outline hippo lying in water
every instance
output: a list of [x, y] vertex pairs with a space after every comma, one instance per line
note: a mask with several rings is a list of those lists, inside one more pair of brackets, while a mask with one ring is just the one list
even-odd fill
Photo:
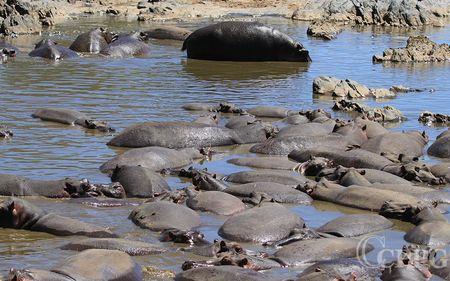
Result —
[[17, 48], [10, 44], [2, 40], [0, 40], [0, 50], [2, 50], [2, 53], [6, 55], [8, 57], [15, 57], [18, 53], [19, 52], [18, 48]]
[[162, 26], [158, 27], [155, 27], [150, 29], [143, 32], [146, 36], [147, 40], [148, 38], [161, 39], [174, 40], [183, 41], [192, 33], [191, 31], [187, 29], [174, 26]]
[[93, 120], [83, 113], [74, 110], [61, 108], [45, 108], [36, 110], [32, 115], [33, 118], [39, 118], [42, 120], [55, 122], [70, 125], [78, 125], [90, 129], [95, 129], [104, 132], [112, 132], [116, 130], [108, 126], [106, 122]]
[[59, 60], [70, 58], [74, 58], [80, 56], [76, 52], [66, 47], [58, 45], [57, 43], [49, 39], [44, 39], [36, 44], [34, 50], [29, 53], [29, 56], [34, 57], [39, 57], [54, 60], [54, 61]]
[[123, 252], [115, 250], [110, 250], [90, 249], [82, 252], [66, 259], [49, 271], [45, 270], [19, 270], [11, 269], [8, 278], [9, 281], [77, 281], [93, 280], [114, 281], [122, 280], [133, 281], [138, 281], [143, 280], [141, 266], [132, 260], [130, 256]]
[[131, 34], [122, 34], [118, 35], [117, 39], [101, 50], [100, 53], [107, 56], [117, 58], [122, 58], [136, 56], [145, 56], [150, 53], [150, 49], [149, 45], [144, 42], [145, 34], [141, 33], [133, 33]]
[[0, 227], [8, 228], [23, 229], [34, 231], [44, 232], [60, 236], [81, 235], [91, 237], [118, 237], [113, 233], [105, 228], [90, 224], [74, 219], [65, 217], [52, 213], [48, 213], [26, 201], [21, 199], [11, 197], [0, 203]]
[[309, 53], [301, 44], [296, 42], [285, 34], [275, 29], [256, 22], [229, 21], [215, 24], [201, 28], [195, 31], [187, 37], [183, 44], [182, 50], [187, 50], [187, 58], [208, 60], [231, 61], [284, 61], [307, 62], [311, 61]]
[[97, 54], [103, 49], [107, 47], [112, 41], [116, 39], [117, 35], [107, 31], [102, 28], [96, 28], [87, 32], [80, 34], [71, 45], [69, 48], [74, 51], [78, 52], [93, 53]]

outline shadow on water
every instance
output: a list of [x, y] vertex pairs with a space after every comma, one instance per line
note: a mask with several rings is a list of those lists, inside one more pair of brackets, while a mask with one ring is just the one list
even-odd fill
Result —
[[218, 81], [229, 80], [255, 80], [253, 79], [263, 80], [286, 79], [307, 71], [310, 63], [273, 62], [240, 62], [218, 61], [211, 61], [190, 59], [182, 60], [183, 69], [185, 72], [194, 76], [200, 80]]

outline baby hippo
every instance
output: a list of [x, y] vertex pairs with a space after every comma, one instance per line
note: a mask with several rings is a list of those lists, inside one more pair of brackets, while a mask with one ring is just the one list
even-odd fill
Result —
[[54, 61], [59, 60], [70, 58], [74, 58], [80, 56], [76, 52], [66, 47], [58, 45], [57, 43], [49, 39], [44, 39], [39, 42], [35, 45], [35, 49], [29, 53], [29, 56], [34, 57], [39, 57], [49, 59]]
[[146, 35], [143, 33], [136, 32], [131, 34], [122, 34], [118, 35], [117, 39], [100, 51], [100, 53], [106, 56], [118, 58], [122, 58], [136, 56], [144, 56], [150, 54], [150, 49], [149, 45], [144, 42]]

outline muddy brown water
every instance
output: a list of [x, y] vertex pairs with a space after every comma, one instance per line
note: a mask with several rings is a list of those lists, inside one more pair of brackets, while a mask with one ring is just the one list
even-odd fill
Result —
[[[124, 150], [109, 148], [105, 144], [113, 135], [95, 133], [76, 127], [70, 127], [33, 119], [29, 115], [37, 108], [50, 106], [77, 109], [97, 119], [109, 121], [119, 131], [134, 123], [146, 121], [191, 120], [197, 115], [180, 108], [184, 103], [229, 101], [244, 107], [260, 105], [277, 105], [295, 109], [322, 108], [331, 109], [332, 100], [312, 98], [312, 79], [320, 74], [353, 79], [371, 87], [388, 87], [401, 84], [412, 87], [433, 88], [434, 92], [404, 94], [394, 99], [377, 102], [373, 100], [363, 101], [371, 105], [393, 105], [402, 111], [409, 120], [391, 127], [395, 130], [426, 130], [432, 140], [443, 128], [430, 128], [416, 122], [419, 114], [423, 109], [450, 115], [450, 64], [372, 64], [371, 57], [389, 47], [404, 46], [409, 35], [426, 34], [439, 43], [448, 42], [450, 27], [409, 30], [369, 28], [354, 29], [348, 28], [334, 41], [323, 41], [306, 37], [307, 24], [274, 18], [262, 18], [261, 21], [274, 26], [303, 43], [310, 52], [313, 62], [309, 65], [286, 63], [250, 63], [216, 62], [188, 60], [185, 53], [180, 51], [181, 43], [151, 40], [152, 55], [147, 58], [109, 59], [92, 56], [54, 63], [26, 56], [41, 36], [29, 36], [12, 40], [22, 51], [14, 61], [0, 66], [0, 120], [14, 131], [14, 139], [0, 142], [0, 172], [16, 174], [38, 179], [59, 179], [64, 177], [87, 178], [94, 182], [109, 182], [108, 178], [97, 169], [103, 162]], [[0, 275], [6, 274], [9, 268], [49, 268], [74, 252], [58, 250], [59, 246], [78, 237], [61, 238], [42, 233], [5, 229], [0, 229]], [[157, 234], [139, 228], [126, 218], [133, 207], [105, 208], [94, 208], [61, 200], [30, 198], [33, 203], [49, 211], [111, 228], [123, 237], [158, 243]], [[85, 17], [69, 21], [45, 32], [41, 37], [49, 37], [67, 46], [80, 33], [96, 26], [103, 26], [115, 31], [144, 30], [152, 25], [118, 19]], [[312, 206], [290, 206], [313, 228], [343, 214], [361, 211], [315, 201]], [[187, 259], [203, 259], [177, 250], [178, 245], [165, 244], [171, 251], [165, 254], [135, 258], [139, 263], [179, 272], [182, 264]], [[228, 152], [212, 161], [196, 165], [224, 174], [246, 169], [225, 162], [235, 154], [250, 155], [244, 148], [229, 147], [220, 149]], [[387, 248], [399, 249], [404, 244], [403, 235], [413, 225], [397, 222], [393, 229], [376, 234], [384, 240]], [[218, 238], [217, 230], [226, 218], [202, 213], [201, 231], [211, 240]], [[267, 273], [283, 278], [294, 277], [302, 268], [272, 270]], [[375, 240], [375, 250], [367, 256], [374, 262], [384, 246]], [[173, 189], [188, 186], [178, 178], [167, 178]], [[209, 23], [205, 22], [175, 23], [193, 29]], [[270, 252], [274, 249], [247, 244], [250, 249]], [[424, 156], [426, 160], [432, 162], [440, 161]], [[348, 118], [345, 114], [338, 114], [339, 117]]]

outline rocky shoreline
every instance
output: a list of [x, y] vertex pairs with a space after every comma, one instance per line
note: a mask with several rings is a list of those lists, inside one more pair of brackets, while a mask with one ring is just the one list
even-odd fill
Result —
[[65, 20], [71, 16], [86, 14], [124, 16], [142, 21], [191, 20], [206, 18], [274, 16], [288, 18], [295, 20], [320, 22], [336, 24], [395, 26], [394, 27], [444, 26], [448, 23], [450, 12], [450, 4], [445, 0], [435, 1], [409, 1], [405, 5], [404, 1], [392, 0], [375, 1], [371, 0], [350, 1], [346, 0], [334, 0], [306, 1], [300, 3], [295, 1], [256, 1], [252, 0], [240, 1], [209, 1], [169, 0], [165, 1], [143, 0], [136, 3], [122, 0], [99, 0], [94, 1], [58, 0], [51, 1], [35, 0], [0, 0], [0, 36], [14, 36], [40, 33], [45, 26], [51, 26]]

